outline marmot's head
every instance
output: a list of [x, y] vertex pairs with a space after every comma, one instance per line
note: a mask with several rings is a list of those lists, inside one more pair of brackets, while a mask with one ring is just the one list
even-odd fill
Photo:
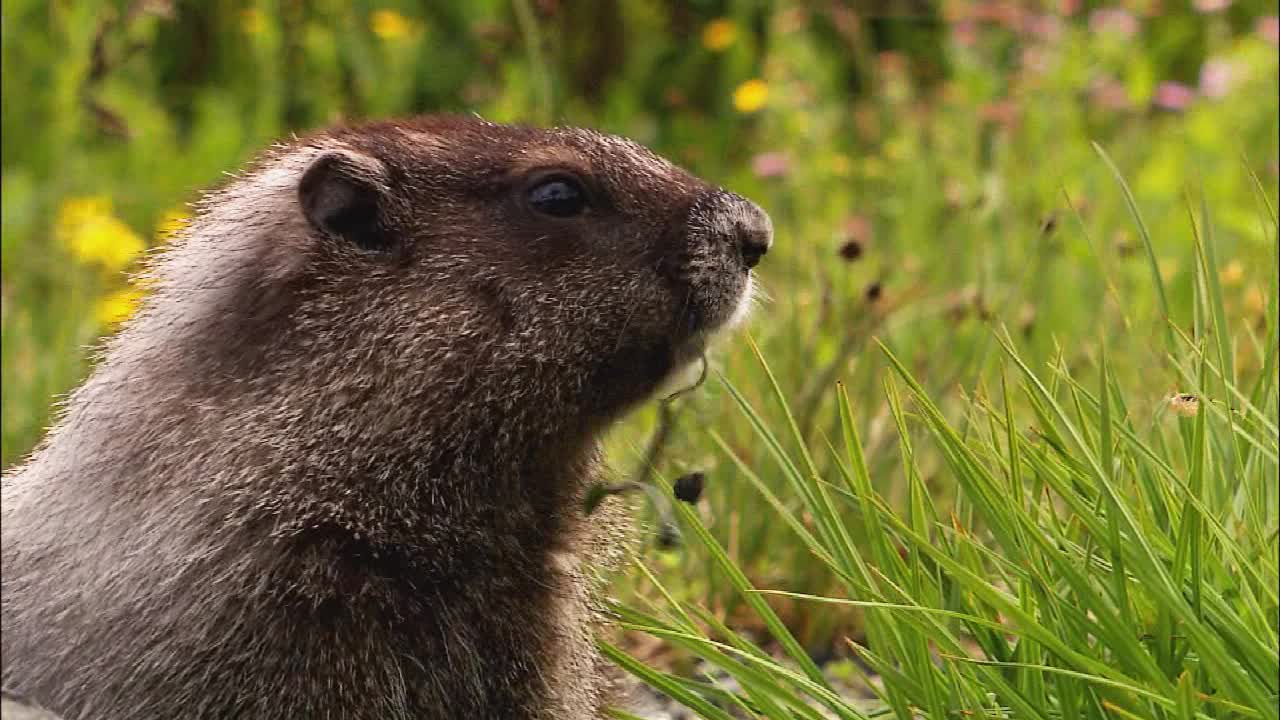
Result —
[[[258, 221], [290, 239], [274, 243], [266, 232], [260, 272], [280, 274], [290, 296], [270, 303], [288, 312], [276, 313], [275, 343], [306, 342], [307, 353], [340, 352], [402, 373], [417, 374], [433, 364], [462, 360], [482, 376], [563, 367], [564, 384], [551, 390], [591, 415], [612, 416], [652, 391], [668, 374], [698, 357], [708, 336], [740, 319], [750, 301], [752, 269], [770, 247], [772, 231], [768, 215], [746, 199], [702, 181], [631, 141], [586, 130], [515, 127], [462, 118], [426, 118], [406, 123], [384, 123], [327, 131], [280, 150], [244, 179], [212, 198], [209, 215], [233, 223], [237, 204], [247, 198], [273, 206], [274, 219]], [[458, 381], [458, 391], [486, 393], [483, 377]]]

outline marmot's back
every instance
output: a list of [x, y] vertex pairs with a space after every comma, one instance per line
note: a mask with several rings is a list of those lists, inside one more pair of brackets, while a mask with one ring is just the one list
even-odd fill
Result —
[[589, 568], [613, 531], [608, 512], [582, 516], [584, 492], [596, 478], [599, 433], [676, 370], [700, 356], [709, 336], [742, 318], [755, 266], [772, 239], [768, 218], [752, 203], [699, 180], [629, 141], [584, 130], [509, 127], [471, 119], [428, 118], [327, 131], [264, 154], [240, 179], [208, 196], [191, 227], [151, 263], [152, 289], [140, 312], [105, 346], [102, 359], [30, 461], [3, 479], [3, 685], [73, 720], [88, 718], [277, 718], [588, 717], [597, 712], [604, 692], [590, 633], [594, 616]]

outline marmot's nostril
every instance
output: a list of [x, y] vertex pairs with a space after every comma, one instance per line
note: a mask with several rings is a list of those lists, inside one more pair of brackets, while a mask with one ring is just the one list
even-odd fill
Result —
[[754, 268], [767, 252], [771, 244], [771, 232], [763, 228], [743, 226], [738, 231], [738, 245], [743, 261], [747, 268]]
[[737, 257], [744, 269], [751, 269], [758, 265], [772, 245], [773, 232], [771, 219], [766, 212], [754, 203], [736, 194], [720, 189], [715, 189], [703, 196], [691, 209], [688, 221], [691, 229], [695, 230], [691, 237], [694, 242], [707, 243], [717, 252], [728, 251], [730, 263]]
[[754, 268], [768, 251], [772, 243], [772, 225], [769, 216], [758, 206], [744, 199], [739, 200], [744, 206], [741, 217], [736, 225], [737, 245], [744, 263], [748, 269]]

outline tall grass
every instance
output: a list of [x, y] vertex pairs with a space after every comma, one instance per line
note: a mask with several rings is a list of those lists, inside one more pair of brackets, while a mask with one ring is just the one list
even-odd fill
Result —
[[[929, 717], [1106, 718], [1278, 718], [1280, 675], [1277, 634], [1278, 591], [1277, 326], [1274, 298], [1263, 327], [1245, 331], [1224, 307], [1213, 219], [1202, 202], [1187, 223], [1195, 260], [1192, 316], [1168, 319], [1139, 388], [1121, 379], [1097, 337], [1058, 339], [1095, 346], [1086, 363], [1069, 364], [1061, 347], [1043, 364], [1032, 363], [1006, 328], [992, 330], [1000, 367], [993, 387], [971, 387], [959, 417], [947, 411], [890, 346], [872, 348], [888, 362], [879, 382], [898, 441], [891, 471], [906, 492], [897, 502], [875, 488], [854, 406], [858, 401], [839, 381], [830, 389], [838, 412], [838, 435], [806, 439], [763, 353], [751, 347], [764, 376], [773, 422], [728, 378], [719, 379], [764, 452], [749, 463], [712, 428], [710, 436], [737, 469], [735, 492], [757, 494], [772, 510], [769, 517], [834, 578], [834, 592], [816, 595], [754, 585], [693, 506], [674, 503], [686, 534], [755, 617], [758, 634], [729, 627], [713, 611], [666, 588], [653, 572], [641, 571], [660, 590], [653, 598], [615, 607], [627, 632], [653, 636], [704, 659], [736, 680], [736, 685], [660, 671], [640, 664], [618, 645], [605, 642], [605, 652], [631, 673], [707, 718]], [[836, 691], [775, 609], [793, 606], [855, 608], [862, 616], [861, 632], [844, 638], [855, 671], [865, 674], [876, 701], [856, 702]], [[950, 510], [940, 508], [919, 464], [923, 453], [939, 454]], [[1156, 377], [1175, 383], [1178, 392], [1138, 412]], [[1160, 272], [1153, 271], [1151, 299], [1166, 308]], [[1259, 370], [1243, 383], [1237, 371], [1241, 355]], [[1128, 187], [1119, 179], [1144, 239], [1148, 235]], [[760, 479], [771, 472], [786, 480], [780, 489]], [[1273, 248], [1277, 218], [1266, 204]], [[817, 455], [833, 461], [819, 470]]]

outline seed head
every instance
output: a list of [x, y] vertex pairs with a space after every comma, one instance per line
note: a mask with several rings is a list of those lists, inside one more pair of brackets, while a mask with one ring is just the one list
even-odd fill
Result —
[[673, 483], [673, 493], [677, 499], [689, 504], [695, 504], [699, 499], [703, 490], [705, 477], [703, 472], [692, 472], [677, 478]]
[[1169, 404], [1172, 411], [1176, 414], [1182, 417], [1193, 417], [1198, 414], [1200, 402], [1196, 395], [1187, 393], [1176, 393], [1169, 398]]

